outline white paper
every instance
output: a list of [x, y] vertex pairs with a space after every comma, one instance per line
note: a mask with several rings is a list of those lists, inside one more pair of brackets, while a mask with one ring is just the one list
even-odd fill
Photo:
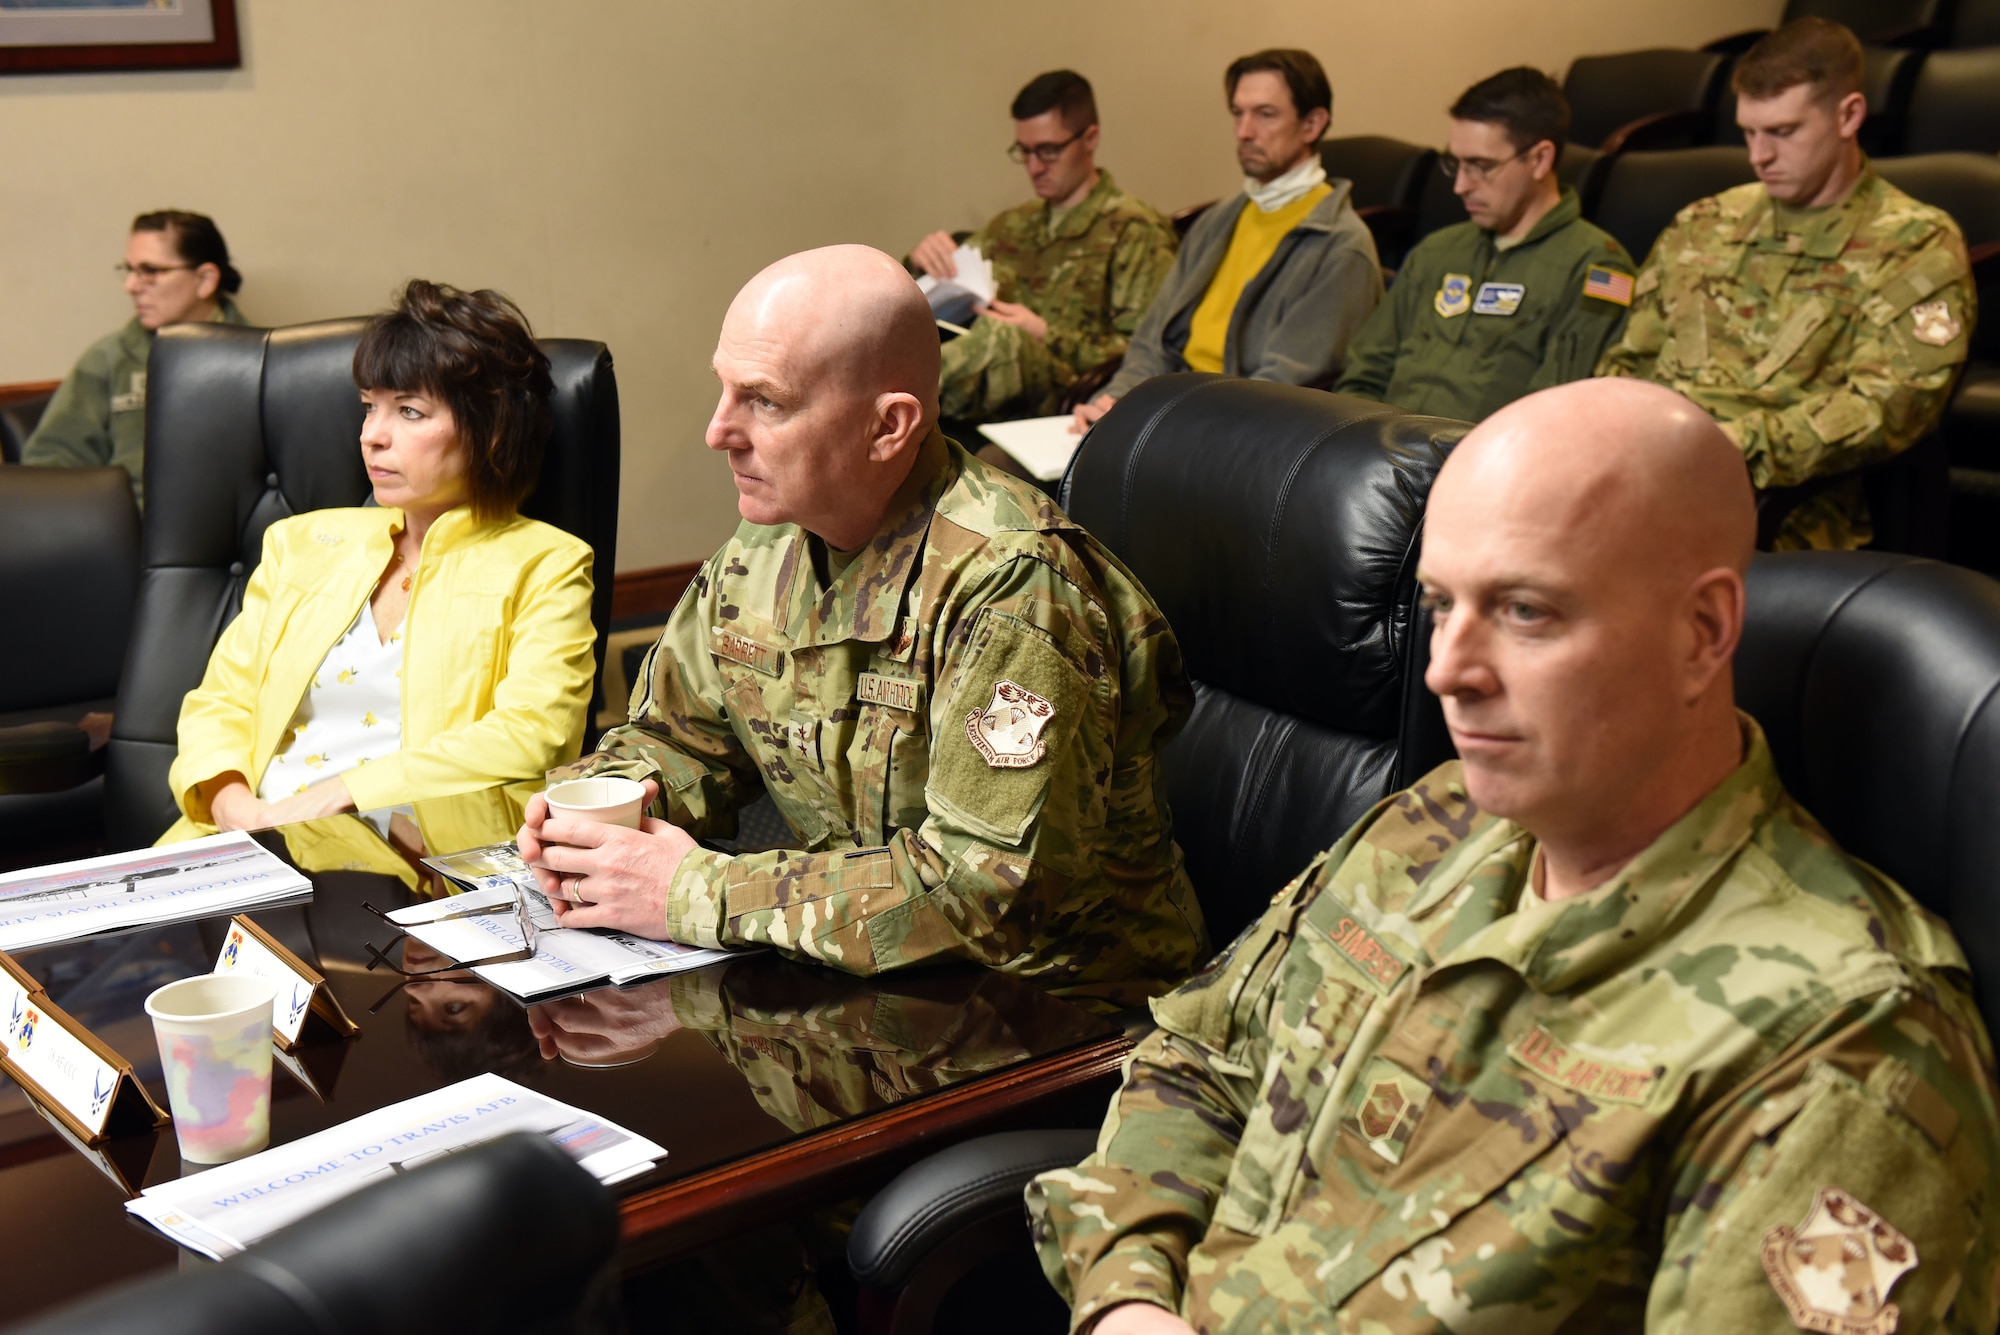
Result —
[[989, 304], [998, 293], [990, 262], [975, 248], [961, 243], [952, 254], [957, 273], [953, 278], [941, 279], [929, 274], [921, 275], [917, 281], [937, 318], [965, 323], [969, 321], [972, 306]]
[[[516, 883], [505, 888], [480, 890], [398, 910], [387, 916], [416, 939], [451, 959], [463, 962], [482, 980], [523, 998], [581, 989], [597, 983], [624, 983], [700, 967], [741, 952], [698, 948], [601, 929], [569, 929], [558, 926], [559, 920], [540, 890]], [[440, 915], [513, 902], [517, 893], [525, 893], [537, 934], [535, 957], [525, 960], [481, 966], [477, 961], [524, 950], [524, 940], [511, 911], [430, 921]]]
[[309, 899], [312, 883], [245, 834], [234, 831], [161, 848], [81, 860], [0, 876], [0, 950], [13, 951], [101, 933]]
[[296, 1043], [309, 1011], [316, 987], [238, 923], [232, 921], [213, 973], [242, 973], [268, 980], [275, 984], [273, 1029], [287, 1044]]
[[555, 1101], [499, 1076], [487, 1074], [384, 1108], [284, 1146], [146, 1190], [125, 1207], [183, 1245], [218, 1260], [251, 1245], [279, 1229], [379, 1179], [519, 1130], [547, 1135], [584, 1168], [608, 1184], [637, 1174], [666, 1156], [665, 1148], [583, 1110]]
[[1042, 481], [1058, 481], [1062, 476], [1083, 436], [1073, 430], [1074, 419], [1071, 414], [982, 424], [979, 429], [981, 433], [1025, 466], [1034, 477]]
[[0, 1053], [80, 1121], [94, 1137], [103, 1131], [120, 1073], [83, 1042], [47, 1014], [45, 996], [29, 994], [5, 971], [0, 969], [0, 1016], [4, 1016], [6, 1026], [0, 1030]]

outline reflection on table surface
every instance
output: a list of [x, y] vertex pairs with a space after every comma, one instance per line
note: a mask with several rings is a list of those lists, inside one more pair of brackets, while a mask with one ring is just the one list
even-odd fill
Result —
[[[626, 990], [606, 989], [527, 1007], [407, 938], [392, 946], [393, 931], [363, 904], [390, 911], [446, 892], [421, 857], [513, 838], [530, 787], [488, 790], [383, 814], [326, 818], [257, 834], [259, 841], [314, 880], [311, 903], [248, 915], [322, 974], [362, 1035], [302, 1049], [295, 1069], [273, 1073], [273, 1143], [285, 1143], [383, 1106], [485, 1072], [496, 1072], [625, 1125], [669, 1149], [660, 1168], [617, 1189], [633, 1195], [977, 1076], [1113, 1036], [1117, 1027], [1015, 979], [972, 967], [859, 979], [762, 952]], [[7, 1316], [13, 1319], [137, 1272], [176, 1263], [177, 1249], [123, 1212], [124, 1189], [63, 1139], [17, 1088], [0, 1076], [0, 1253], [9, 1256]], [[129, 1060], [165, 1106], [158, 1054], [142, 1001], [158, 985], [212, 969], [229, 920], [217, 917], [22, 952], [15, 957], [63, 1007]], [[133, 1189], [182, 1175], [172, 1128], [117, 1150]], [[369, 967], [371, 943], [411, 973], [442, 970], [416, 979]]]

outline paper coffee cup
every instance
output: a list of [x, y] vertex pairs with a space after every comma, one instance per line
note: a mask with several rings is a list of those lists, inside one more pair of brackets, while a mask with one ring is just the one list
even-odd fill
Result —
[[161, 1054], [173, 1121], [183, 1160], [208, 1164], [228, 1162], [259, 1151], [269, 1143], [272, 1054], [271, 1030], [276, 983], [251, 974], [207, 974], [171, 983], [153, 992], [145, 1001]]
[[639, 828], [644, 792], [641, 783], [622, 777], [600, 776], [565, 781], [549, 787], [545, 793], [551, 815], [634, 828]]

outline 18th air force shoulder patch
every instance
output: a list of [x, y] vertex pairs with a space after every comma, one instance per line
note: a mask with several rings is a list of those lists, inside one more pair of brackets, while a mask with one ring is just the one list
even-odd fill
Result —
[[1839, 1187], [1822, 1185], [1804, 1219], [1796, 1229], [1780, 1225], [1771, 1229], [1763, 1239], [1761, 1261], [1768, 1277], [1798, 1329], [1834, 1335], [1892, 1335], [1899, 1323], [1899, 1307], [1887, 1299], [1898, 1278], [1918, 1265], [1919, 1258], [1913, 1242], [1873, 1210]]
[[988, 766], [995, 768], [1023, 768], [1037, 763], [1047, 751], [1041, 736], [1042, 730], [1054, 715], [1054, 706], [1047, 700], [1010, 680], [996, 682], [991, 702], [985, 709], [968, 713], [965, 724], [967, 735]]

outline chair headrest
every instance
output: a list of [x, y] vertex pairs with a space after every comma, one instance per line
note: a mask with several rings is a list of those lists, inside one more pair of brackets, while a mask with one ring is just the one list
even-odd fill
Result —
[[1467, 424], [1405, 414], [1373, 402], [1313, 390], [1206, 375], [1158, 377], [1136, 388], [1096, 425], [1080, 449], [1064, 491], [1068, 512], [1122, 558], [1154, 596], [1178, 634], [1191, 677], [1325, 727], [1386, 739], [1399, 737], [1424, 502], [1436, 472]]

